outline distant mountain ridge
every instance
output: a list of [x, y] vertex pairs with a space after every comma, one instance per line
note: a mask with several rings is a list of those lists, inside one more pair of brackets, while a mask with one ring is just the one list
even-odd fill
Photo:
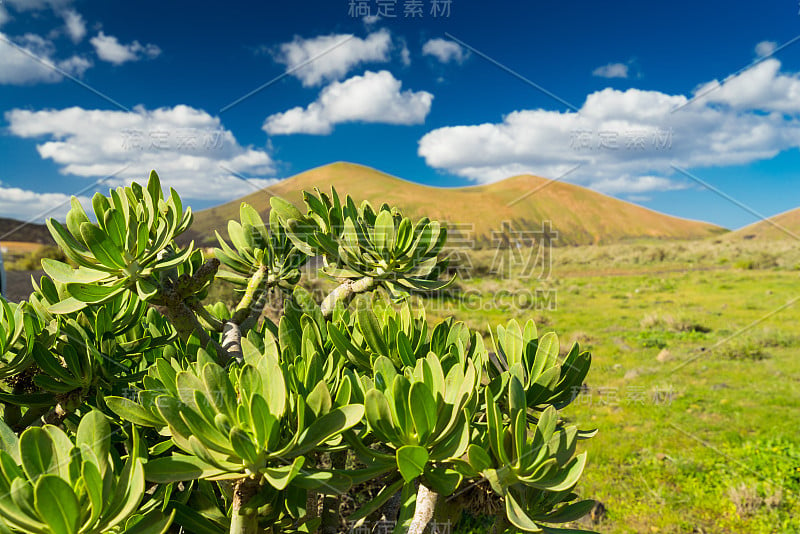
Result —
[[479, 244], [490, 244], [510, 227], [515, 232], [542, 232], [544, 222], [549, 220], [556, 235], [555, 246], [609, 243], [646, 238], [667, 239], [694, 239], [707, 237], [726, 232], [723, 228], [707, 223], [673, 217], [575, 185], [529, 175], [516, 176], [492, 184], [455, 188], [431, 187], [403, 180], [362, 165], [338, 162], [309, 170], [281, 181], [265, 189], [227, 203], [195, 213], [194, 223], [181, 240], [193, 239], [199, 243], [213, 241], [214, 229], [226, 236], [227, 219], [238, 219], [240, 202], [248, 202], [267, 218], [270, 196], [280, 196], [301, 207], [303, 190], [313, 190], [314, 186], [327, 193], [333, 185], [341, 197], [349, 193], [357, 203], [367, 199], [376, 207], [384, 202], [397, 207], [413, 220], [423, 216], [448, 222], [460, 237]]
[[796, 208], [779, 214], [758, 222], [752, 224], [730, 233], [728, 237], [732, 239], [785, 240], [797, 239], [800, 242], [800, 208]]
[[25, 222], [7, 218], [0, 218], [0, 242], [6, 242], [6, 241], [35, 243], [51, 245], [55, 244], [48, 229], [45, 225]]

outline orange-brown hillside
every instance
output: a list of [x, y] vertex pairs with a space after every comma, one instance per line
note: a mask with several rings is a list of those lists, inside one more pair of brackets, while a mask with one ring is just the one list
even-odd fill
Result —
[[267, 217], [270, 196], [280, 196], [298, 205], [302, 206], [302, 191], [317, 187], [327, 193], [333, 185], [340, 195], [350, 194], [358, 204], [364, 198], [377, 207], [384, 202], [397, 207], [413, 219], [424, 216], [453, 223], [472, 225], [473, 231], [470, 238], [486, 243], [491, 241], [493, 231], [499, 231], [507, 221], [515, 230], [541, 230], [543, 221], [552, 221], [552, 229], [559, 233], [555, 245], [567, 245], [605, 243], [644, 238], [687, 239], [708, 237], [726, 230], [711, 224], [672, 217], [574, 185], [528, 175], [518, 176], [487, 185], [456, 188], [442, 188], [426, 186], [402, 180], [365, 166], [340, 162], [312, 169], [277, 183], [266, 189], [216, 207], [198, 212], [192, 227], [185, 237], [201, 242], [209, 240], [216, 228], [223, 235], [229, 219], [237, 219], [240, 202], [248, 202]]
[[774, 216], [762, 221], [747, 226], [729, 234], [729, 239], [747, 239], [772, 240], [795, 239], [800, 240], [800, 207]]

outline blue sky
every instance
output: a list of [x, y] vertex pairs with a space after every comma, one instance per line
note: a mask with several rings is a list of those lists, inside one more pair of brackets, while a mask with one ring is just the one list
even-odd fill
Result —
[[[122, 3], [85, 0], [1, 0], [0, 5], [0, 217], [41, 220], [46, 213], [62, 217], [69, 194], [81, 197], [144, 176], [153, 167], [197, 209], [218, 204], [312, 167], [341, 160], [365, 164], [409, 180], [440, 186], [476, 185], [526, 173], [572, 182], [664, 212], [736, 228], [757, 220], [753, 212], [769, 216], [800, 206], [800, 38], [800, 6], [792, 2], [655, 2], [440, 1], [433, 17], [434, 0], [215, 3], [178, 1]], [[745, 205], [750, 211], [710, 190], [706, 184]]]

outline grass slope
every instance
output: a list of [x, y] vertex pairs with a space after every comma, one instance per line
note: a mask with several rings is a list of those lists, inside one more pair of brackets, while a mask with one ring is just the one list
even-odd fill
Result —
[[474, 225], [474, 231], [464, 237], [491, 244], [492, 232], [498, 230], [508, 221], [515, 230], [542, 230], [541, 221], [552, 221], [552, 228], [559, 233], [555, 245], [598, 244], [645, 238], [688, 239], [707, 237], [725, 231], [714, 225], [672, 217], [577, 186], [528, 175], [513, 177], [493, 184], [458, 188], [436, 188], [405, 181], [361, 165], [339, 162], [307, 171], [234, 201], [196, 213], [192, 228], [186, 237], [202, 242], [212, 236], [214, 229], [223, 230], [229, 219], [237, 219], [240, 202], [247, 202], [264, 214], [268, 212], [270, 195], [280, 196], [298, 205], [302, 204], [301, 192], [318, 187], [326, 193], [333, 184], [340, 195], [349, 194], [358, 202], [367, 199], [376, 207], [384, 202], [397, 206], [413, 219], [424, 216], [453, 223]]
[[800, 240], [800, 207], [774, 216], [762, 221], [747, 226], [729, 234], [729, 239], [743, 239], [776, 240], [795, 239]]

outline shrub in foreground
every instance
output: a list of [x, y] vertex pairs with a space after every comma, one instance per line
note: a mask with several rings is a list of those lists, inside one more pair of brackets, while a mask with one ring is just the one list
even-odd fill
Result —
[[[592, 506], [573, 491], [586, 464], [586, 452], [576, 453], [577, 442], [594, 434], [568, 425], [558, 412], [570, 403], [589, 370], [591, 356], [576, 345], [561, 359], [556, 333], [539, 334], [533, 322], [510, 321], [493, 329], [491, 353], [480, 334], [451, 318], [430, 326], [423, 309], [413, 310], [407, 296], [446, 288], [445, 227], [426, 218], [413, 222], [386, 204], [378, 207], [318, 191], [304, 193], [306, 211], [273, 197], [268, 221], [244, 203], [238, 221], [231, 221], [212, 258], [192, 246], [179, 247], [174, 240], [191, 225], [192, 215], [172, 189], [166, 197], [154, 172], [145, 187], [138, 184], [93, 196], [94, 223], [75, 198], [64, 225], [50, 219], [48, 227], [70, 264], [51, 259], [41, 261], [45, 272], [27, 302], [0, 305], [0, 340], [3, 422], [0, 426], [0, 532], [85, 533], [105, 532], [166, 533], [331, 532], [388, 521], [396, 532], [425, 532], [438, 522], [455, 521], [478, 487], [492, 506], [495, 532], [579, 532], [554, 527], [582, 517]], [[298, 284], [307, 259], [322, 256], [321, 273], [339, 284], [319, 303]], [[210, 286], [222, 279], [236, 287], [237, 303], [206, 302]], [[377, 488], [375, 498], [344, 514], [343, 496], [367, 485]], [[284, 300], [283, 313], [276, 322], [262, 316], [263, 305], [278, 296]], [[387, 295], [382, 302], [368, 296]]]

